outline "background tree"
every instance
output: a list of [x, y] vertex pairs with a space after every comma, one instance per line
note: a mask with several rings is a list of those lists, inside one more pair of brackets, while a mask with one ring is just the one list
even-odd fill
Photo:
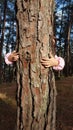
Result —
[[73, 17], [73, 12], [72, 14], [73, 10], [73, 0], [61, 0], [63, 1], [56, 0], [57, 3], [56, 3], [55, 22], [56, 32], [55, 30], [56, 34], [55, 32], [57, 39], [57, 46], [56, 44], [57, 50], [56, 48], [58, 55], [59, 55], [63, 57], [64, 57], [66, 63], [64, 71], [65, 76], [72, 75], [73, 71], [72, 72], [72, 68], [73, 52], [72, 48], [73, 44], [73, 39], [72, 37], [73, 33], [72, 29], [73, 31], [73, 19], [72, 21]]
[[[17, 0], [17, 16], [18, 30], [17, 45], [17, 49], [19, 52], [20, 58], [17, 64], [17, 75], [18, 93], [17, 97], [18, 105], [18, 109], [17, 126], [17, 130], [25, 130], [23, 129], [30, 130], [55, 130], [56, 106], [56, 90], [54, 76], [52, 69], [53, 68], [47, 69], [46, 69], [41, 65], [40, 61], [42, 57], [48, 57], [49, 51], [51, 51], [51, 48], [52, 40], [50, 36], [52, 35], [53, 37], [53, 17], [54, 5], [54, 1], [52, 0], [45, 0], [40, 1], [36, 0], [30, 0], [32, 1], [26, 0], [22, 1]], [[42, 54], [41, 55], [41, 51], [42, 49], [44, 53]]]
[[[3, 22], [1, 32], [0, 45], [0, 75], [2, 78], [2, 72], [3, 74], [2, 67], [2, 52], [4, 39], [5, 27], [6, 20], [6, 16], [7, 4], [7, 0], [5, 0], [4, 3], [3, 18]], [[2, 79], [0, 77], [0, 83]]]
[[11, 66], [6, 65], [4, 61], [4, 57], [5, 53], [11, 52], [11, 51], [15, 49], [16, 41], [16, 24], [15, 9], [15, 0], [11, 1], [13, 0], [1, 0], [0, 3], [0, 76], [1, 76], [0, 80], [1, 82], [5, 82], [9, 81], [11, 82], [13, 78], [13, 67], [14, 69], [13, 65]]

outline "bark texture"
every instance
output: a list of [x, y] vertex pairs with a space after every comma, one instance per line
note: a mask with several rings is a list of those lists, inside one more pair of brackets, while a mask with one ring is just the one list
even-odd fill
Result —
[[[53, 35], [53, 7], [54, 3], [53, 0], [17, 0], [17, 12], [18, 32], [18, 40], [17, 38], [18, 45], [17, 47], [20, 54], [20, 58], [17, 64], [17, 74], [18, 92], [17, 97], [18, 107], [17, 116], [18, 114], [17, 121], [17, 130], [55, 130], [55, 124], [56, 102], [56, 92], [54, 76], [52, 69], [53, 68], [47, 69], [46, 69], [41, 65], [40, 61], [42, 57], [48, 57], [49, 52], [50, 50], [50, 46], [51, 42], [50, 35]], [[44, 53], [42, 54], [41, 55], [41, 51], [42, 49]]]

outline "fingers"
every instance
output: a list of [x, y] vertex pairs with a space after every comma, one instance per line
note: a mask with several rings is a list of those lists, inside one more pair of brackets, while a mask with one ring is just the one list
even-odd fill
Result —
[[47, 67], [51, 67], [52, 66], [52, 62], [51, 59], [45, 58], [47, 59], [42, 59], [41, 62], [42, 65], [47, 68]]
[[16, 53], [15, 49], [11, 54], [15, 54]]
[[51, 59], [47, 58], [49, 59], [45, 58], [41, 60], [41, 64], [45, 67], [49, 67], [58, 66], [58, 64], [59, 64], [57, 59], [53, 58], [49, 58]]
[[13, 57], [13, 61], [17, 61], [19, 59], [19, 55], [17, 55]]
[[50, 65], [46, 65], [43, 67], [47, 68], [52, 67]]
[[46, 68], [53, 66], [49, 63], [42, 63], [42, 65]]
[[52, 64], [49, 62], [42, 62], [42, 65], [46, 66], [50, 66]]
[[19, 53], [14, 50], [11, 54], [14, 56], [19, 55]]
[[42, 61], [41, 62], [43, 65], [47, 65], [51, 62], [49, 61]]
[[47, 58], [43, 58], [40, 60], [44, 62], [45, 61], [49, 61], [51, 59]]
[[11, 55], [11, 61], [17, 61], [19, 58], [18, 52], [16, 52], [15, 50], [11, 53], [10, 57]]

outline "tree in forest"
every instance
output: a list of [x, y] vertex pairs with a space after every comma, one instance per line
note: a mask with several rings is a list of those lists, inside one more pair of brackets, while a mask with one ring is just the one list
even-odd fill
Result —
[[56, 7], [57, 7], [55, 11], [55, 24], [56, 28], [55, 32], [57, 39], [57, 47], [56, 45], [58, 54], [59, 55], [63, 57], [64, 57], [66, 65], [64, 69], [64, 72], [65, 76], [71, 75], [73, 73], [72, 68], [73, 52], [72, 50], [73, 46], [72, 48], [73, 44], [73, 36], [72, 38], [73, 32], [73, 0], [60, 0], [62, 1], [56, 0], [56, 4], [57, 2]]
[[7, 66], [4, 61], [4, 57], [5, 53], [7, 53], [13, 50], [14, 50], [16, 43], [16, 17], [14, 8], [15, 6], [15, 0], [11, 1], [12, 0], [1, 0], [0, 3], [0, 14], [1, 12], [0, 17], [0, 32], [1, 30], [0, 35], [0, 76], [1, 76], [0, 80], [1, 84], [3, 82], [9, 81], [8, 82], [10, 81], [10, 83], [12, 78], [13, 80], [13, 76], [12, 74], [14, 73], [13, 70], [14, 72], [13, 67], [14, 69], [13, 65], [11, 66]]
[[[72, 69], [71, 65], [72, 67], [71, 63], [71, 59], [72, 61], [71, 56], [71, 49], [72, 51], [71, 47], [71, 43], [72, 45], [71, 40], [72, 31], [73, 17], [73, 1], [68, 1], [67, 4], [67, 6], [65, 10], [66, 10], [67, 14], [67, 18], [65, 28], [66, 35], [65, 33], [66, 37], [65, 35], [65, 50], [64, 48], [65, 52], [65, 62], [66, 60], [65, 72], [66, 76], [70, 75], [72, 72], [71, 67]], [[69, 8], [69, 9], [68, 10], [68, 8]]]
[[0, 76], [1, 76], [0, 81], [1, 83], [2, 76], [2, 72], [3, 74], [2, 69], [2, 52], [4, 39], [5, 27], [6, 20], [6, 16], [7, 4], [7, 0], [4, 1], [4, 6], [3, 19], [3, 26], [1, 30], [1, 34], [0, 43]]
[[[17, 100], [17, 130], [55, 130], [56, 128], [55, 124], [56, 118], [56, 91], [54, 75], [52, 68], [45, 68], [41, 65], [40, 61], [42, 57], [48, 57], [49, 53], [49, 51], [51, 51], [52, 47], [51, 49], [52, 40], [50, 36], [53, 36], [53, 17], [54, 5], [54, 1], [52, 0], [27, 0], [21, 1], [23, 0], [18, 0], [16, 1], [17, 11], [17, 51], [19, 51], [19, 55], [20, 57], [18, 62], [17, 63], [17, 83], [18, 87]], [[41, 55], [41, 51], [42, 49], [44, 53], [42, 54]]]

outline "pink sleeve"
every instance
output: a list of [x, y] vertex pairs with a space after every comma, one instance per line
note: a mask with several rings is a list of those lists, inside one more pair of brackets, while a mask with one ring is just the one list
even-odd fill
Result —
[[5, 63], [8, 65], [13, 63], [14, 62], [10, 62], [8, 59], [8, 58], [11, 53], [7, 53], [5, 56]]
[[55, 57], [58, 61], [59, 65], [58, 63], [58, 66], [53, 66], [53, 69], [56, 70], [62, 70], [64, 68], [65, 64], [65, 62], [63, 58], [62, 57], [58, 57], [56, 54]]

